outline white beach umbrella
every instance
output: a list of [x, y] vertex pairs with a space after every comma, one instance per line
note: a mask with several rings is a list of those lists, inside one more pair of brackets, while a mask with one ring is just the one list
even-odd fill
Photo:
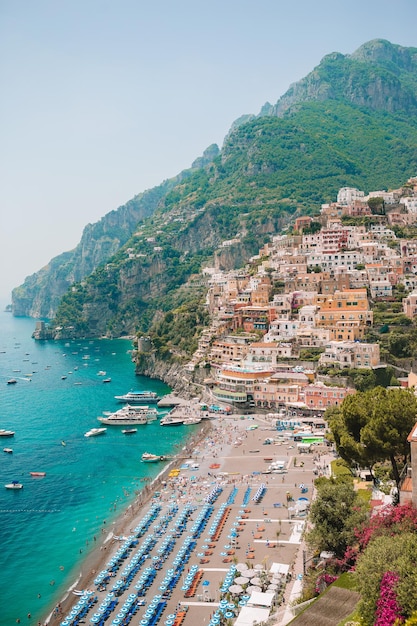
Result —
[[239, 585], [243, 585], [249, 583], [249, 578], [242, 576], [240, 576], [236, 578], [235, 577], [234, 582]]
[[236, 584], [229, 586], [229, 592], [233, 594], [239, 594], [243, 592], [243, 589], [241, 585]]

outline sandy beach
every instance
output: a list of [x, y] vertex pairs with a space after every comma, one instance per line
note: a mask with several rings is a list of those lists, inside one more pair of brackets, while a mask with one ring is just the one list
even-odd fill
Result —
[[[45, 621], [51, 626], [81, 623], [121, 625], [134, 624], [152, 624], [181, 625], [237, 623], [249, 611], [259, 620], [275, 614], [274, 624], [285, 624], [290, 619], [286, 605], [300, 587], [303, 565], [301, 544], [308, 505], [312, 497], [315, 474], [328, 451], [324, 447], [302, 454], [293, 441], [282, 439], [266, 415], [258, 415], [244, 418], [233, 415], [203, 422], [200, 432], [160, 474], [156, 480], [145, 488], [137, 499], [111, 527], [103, 529], [95, 550], [86, 560], [81, 576]], [[266, 473], [273, 462], [277, 465], [274, 473]], [[87, 591], [84, 596], [74, 595], [73, 590]], [[276, 439], [271, 445], [264, 444], [267, 438]], [[268, 598], [270, 606], [261, 606]], [[251, 591], [262, 595], [252, 597]], [[255, 605], [251, 598], [262, 602]]]

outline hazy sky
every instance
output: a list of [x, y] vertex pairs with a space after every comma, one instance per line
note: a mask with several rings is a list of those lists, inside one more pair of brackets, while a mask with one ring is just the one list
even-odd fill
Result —
[[275, 103], [291, 84], [305, 76], [330, 52], [351, 53], [366, 41], [379, 37], [404, 46], [417, 46], [417, 1], [409, 0], [207, 0], [0, 0], [0, 75], [2, 95], [0, 101], [0, 295], [9, 298], [11, 290], [61, 252], [72, 249], [79, 242], [84, 225], [96, 221], [134, 196], [187, 168], [211, 143], [221, 144], [233, 121], [244, 113], [258, 113], [265, 101]]

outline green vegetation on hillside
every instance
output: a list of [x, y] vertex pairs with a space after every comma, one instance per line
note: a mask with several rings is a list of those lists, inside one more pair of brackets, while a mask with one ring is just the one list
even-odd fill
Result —
[[[260, 117], [248, 117], [236, 124], [226, 138], [222, 150], [210, 149], [197, 168], [192, 168], [153, 193], [145, 192], [152, 205], [141, 212], [141, 219], [132, 235], [116, 253], [101, 261], [101, 266], [64, 298], [56, 316], [56, 324], [73, 327], [86, 335], [133, 333], [139, 328], [151, 331], [165, 313], [165, 301], [176, 300], [175, 292], [206, 264], [213, 264], [213, 254], [221, 257], [220, 268], [229, 269], [243, 266], [273, 234], [278, 233], [300, 214], [317, 215], [321, 204], [333, 201], [340, 187], [352, 186], [366, 191], [397, 187], [417, 172], [417, 82], [414, 76], [414, 49], [407, 49], [380, 40], [366, 44], [354, 55], [331, 54], [307, 77], [291, 88], [275, 107], [265, 107]], [[222, 244], [227, 240], [235, 240], [236, 244], [225, 249]], [[280, 103], [291, 102], [277, 117]], [[115, 223], [115, 234], [121, 225]]]

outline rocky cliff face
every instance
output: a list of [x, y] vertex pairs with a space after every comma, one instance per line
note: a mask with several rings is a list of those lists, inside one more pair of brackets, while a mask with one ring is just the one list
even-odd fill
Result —
[[144, 219], [154, 211], [159, 201], [169, 187], [168, 183], [163, 183], [160, 187], [139, 195], [117, 210], [111, 211], [95, 224], [88, 224], [84, 229], [80, 243], [73, 251], [67, 252], [51, 260], [49, 264], [36, 273], [28, 277], [22, 285], [12, 291], [12, 305], [14, 315], [49, 318], [54, 316], [62, 296], [70, 287], [73, 283], [78, 282], [92, 273], [94, 269], [114, 255], [131, 236], [139, 221]]
[[207, 375], [207, 370], [201, 369], [197, 369], [191, 372], [186, 369], [182, 364], [166, 362], [160, 359], [153, 353], [141, 353], [133, 352], [132, 359], [136, 365], [135, 370], [137, 374], [161, 380], [171, 387], [174, 393], [185, 398], [202, 397], [206, 392], [206, 387], [203, 383]]
[[87, 225], [84, 229], [80, 242], [74, 250], [67, 252], [52, 259], [48, 265], [26, 279], [24, 283], [12, 291], [12, 310], [14, 315], [38, 318], [53, 318], [62, 297], [74, 283], [80, 282], [98, 267], [110, 259], [131, 237], [139, 223], [153, 214], [165, 196], [177, 185], [213, 160], [219, 152], [218, 146], [214, 143], [193, 163], [190, 169], [182, 172], [175, 177], [167, 180], [158, 186], [139, 194], [119, 208], [108, 213], [96, 223]]
[[339, 53], [332, 53], [326, 56], [316, 68], [302, 80], [292, 85], [273, 107], [267, 103], [259, 115], [274, 115], [282, 117], [297, 108], [304, 101], [323, 101], [331, 99], [342, 99], [357, 105], [390, 112], [408, 111], [415, 116], [417, 112], [416, 83], [417, 65], [417, 48], [404, 48], [383, 40], [374, 40], [362, 45], [353, 55], [343, 55]]

